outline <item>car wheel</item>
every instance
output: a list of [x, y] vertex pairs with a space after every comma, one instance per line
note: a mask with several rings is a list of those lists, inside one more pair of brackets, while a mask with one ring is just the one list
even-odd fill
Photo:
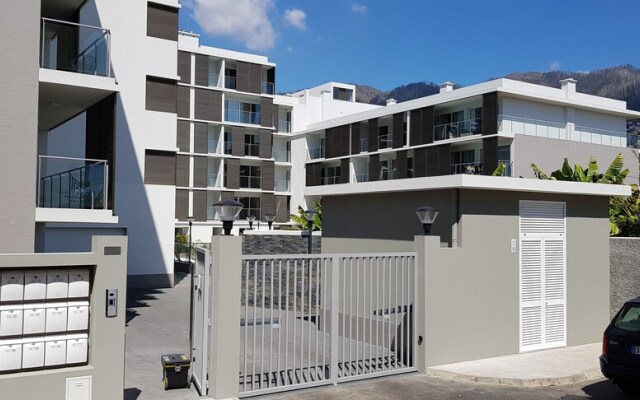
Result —
[[617, 380], [617, 384], [621, 391], [622, 391], [626, 394], [632, 395], [636, 395], [640, 394], [640, 384], [636, 382], [625, 380]]

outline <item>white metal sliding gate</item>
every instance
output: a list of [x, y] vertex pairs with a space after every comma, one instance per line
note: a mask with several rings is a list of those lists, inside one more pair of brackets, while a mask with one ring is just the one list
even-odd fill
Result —
[[415, 371], [415, 337], [413, 329], [417, 312], [416, 305], [415, 253], [395, 253], [391, 254], [359, 254], [271, 256], [243, 256], [242, 275], [240, 372], [239, 377], [240, 395], [244, 397], [371, 377]]

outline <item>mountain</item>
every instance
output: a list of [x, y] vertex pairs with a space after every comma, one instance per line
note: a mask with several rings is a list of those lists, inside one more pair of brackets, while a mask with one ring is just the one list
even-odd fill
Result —
[[[584, 72], [557, 71], [543, 72], [518, 72], [507, 75], [506, 78], [552, 87], [560, 87], [559, 80], [572, 77], [578, 81], [577, 88], [578, 92], [606, 97], [626, 101], [629, 109], [640, 111], [640, 69], [630, 65], [625, 65]], [[439, 85], [432, 82], [417, 82], [400, 86], [386, 92], [381, 91], [370, 86], [356, 85], [356, 100], [364, 103], [384, 105], [387, 99], [393, 98], [400, 102], [439, 93]]]

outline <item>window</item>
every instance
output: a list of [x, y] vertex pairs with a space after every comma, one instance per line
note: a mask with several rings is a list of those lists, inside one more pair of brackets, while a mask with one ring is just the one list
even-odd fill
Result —
[[224, 131], [224, 144], [223, 153], [226, 154], [232, 154], [232, 132], [228, 131]]
[[614, 324], [615, 327], [625, 331], [632, 332], [640, 332], [640, 307], [633, 305], [628, 305], [620, 314]]
[[352, 93], [353, 91], [351, 89], [334, 87], [333, 90], [333, 99], [339, 100], [352, 101]]
[[244, 152], [245, 156], [259, 157], [259, 134], [255, 133], [246, 133], [244, 140]]
[[501, 145], [503, 146], [498, 146], [498, 160], [503, 161], [510, 161], [510, 146], [508, 145]]
[[256, 220], [261, 220], [260, 197], [240, 197], [236, 200], [243, 204], [243, 208], [240, 213], [238, 219], [246, 219], [247, 216], [252, 215], [256, 216]]
[[328, 185], [340, 183], [341, 171], [341, 166], [336, 166], [334, 167], [330, 167], [322, 168], [321, 173], [321, 185]]
[[236, 76], [237, 72], [235, 68], [225, 68], [225, 86], [223, 87], [230, 89], [236, 89]]
[[254, 166], [240, 165], [239, 177], [240, 181], [239, 187], [246, 188], [261, 189], [261, 166]]
[[247, 103], [231, 100], [225, 100], [225, 120], [231, 122], [260, 125], [261, 121], [261, 108], [260, 104]]

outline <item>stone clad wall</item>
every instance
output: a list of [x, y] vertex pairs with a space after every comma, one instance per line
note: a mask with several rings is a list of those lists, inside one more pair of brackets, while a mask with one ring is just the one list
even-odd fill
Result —
[[629, 299], [640, 296], [640, 238], [610, 238], [610, 299], [611, 317], [615, 314], [624, 302]]
[[[243, 254], [248, 255], [275, 254], [307, 254], [308, 239], [299, 235], [243, 235]], [[321, 245], [322, 237], [313, 235], [313, 253], [317, 254], [321, 253]]]

